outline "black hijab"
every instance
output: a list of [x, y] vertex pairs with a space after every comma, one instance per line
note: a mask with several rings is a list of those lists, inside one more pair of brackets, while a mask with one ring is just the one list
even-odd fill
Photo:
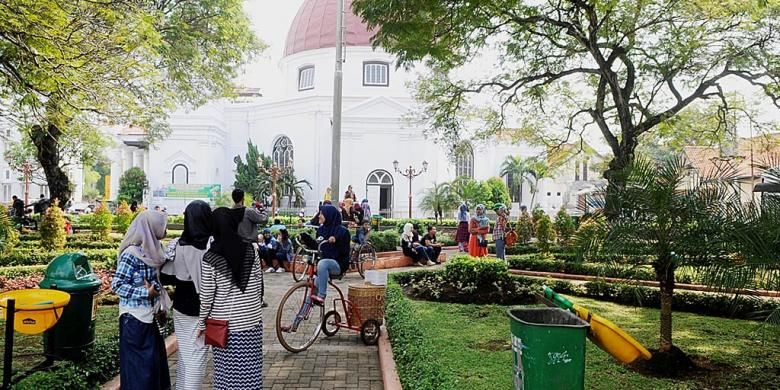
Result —
[[209, 238], [212, 234], [211, 229], [211, 222], [212, 212], [210, 206], [205, 202], [201, 200], [197, 200], [190, 203], [186, 208], [184, 212], [184, 230], [179, 241], [179, 245], [189, 246], [193, 246], [198, 249], [205, 250], [207, 246]]
[[[238, 234], [237, 229], [244, 216], [245, 208], [239, 208], [230, 209], [225, 207], [220, 207], [213, 211], [212, 216], [212, 224], [214, 240], [210, 247], [209, 251], [220, 256], [216, 259], [224, 258], [228, 265], [232, 279], [242, 292], [244, 292], [248, 283], [251, 272], [251, 268], [254, 261], [254, 256], [249, 252], [251, 249], [250, 244], [244, 242]], [[207, 255], [204, 260], [211, 257]]]

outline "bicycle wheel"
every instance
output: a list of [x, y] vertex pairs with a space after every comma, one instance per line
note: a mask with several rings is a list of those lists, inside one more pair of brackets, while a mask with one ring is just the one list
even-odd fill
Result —
[[291, 265], [291, 271], [294, 281], [299, 282], [305, 278], [309, 265], [309, 260], [311, 255], [305, 252], [302, 246], [297, 249]]
[[322, 330], [324, 307], [313, 304], [310, 297], [314, 287], [309, 281], [301, 281], [292, 286], [283, 297], [280, 302], [276, 317], [276, 328], [277, 338], [284, 348], [291, 352], [296, 353], [304, 351], [314, 343]]
[[376, 251], [374, 247], [370, 244], [364, 244], [360, 249], [358, 256], [358, 270], [361, 276], [361, 277], [365, 278], [364, 274], [366, 270], [374, 270], [376, 265]]
[[341, 318], [340, 314], [335, 310], [331, 310], [325, 314], [322, 332], [328, 337], [332, 337], [337, 333], [340, 328]]

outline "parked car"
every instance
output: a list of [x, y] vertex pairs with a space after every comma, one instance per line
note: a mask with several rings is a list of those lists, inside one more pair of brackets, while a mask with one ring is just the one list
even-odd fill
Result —
[[87, 214], [92, 213], [94, 209], [94, 205], [90, 205], [89, 203], [83, 202], [75, 202], [68, 208], [68, 212], [72, 214]]

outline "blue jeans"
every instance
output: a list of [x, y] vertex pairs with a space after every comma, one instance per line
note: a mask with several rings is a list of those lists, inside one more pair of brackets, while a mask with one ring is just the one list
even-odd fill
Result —
[[499, 239], [495, 239], [496, 248], [496, 257], [503, 260], [505, 259], [505, 242], [503, 238]]
[[318, 296], [322, 298], [326, 298], [328, 282], [330, 275], [336, 276], [341, 274], [341, 270], [337, 261], [332, 259], [320, 259], [317, 265], [316, 285], [318, 290]]

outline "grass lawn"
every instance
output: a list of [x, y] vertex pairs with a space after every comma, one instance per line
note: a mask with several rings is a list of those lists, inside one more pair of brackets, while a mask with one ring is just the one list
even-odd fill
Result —
[[[773, 329], [760, 328], [756, 322], [702, 316], [685, 313], [674, 313], [674, 343], [687, 353], [708, 359], [709, 371], [704, 371], [684, 379], [668, 379], [643, 376], [620, 364], [610, 356], [588, 341], [586, 353], [586, 389], [698, 389], [764, 389], [780, 387], [780, 333]], [[512, 389], [512, 355], [510, 345], [509, 321], [505, 314], [506, 307], [450, 304], [421, 301], [411, 302], [423, 325], [422, 333], [431, 340], [442, 369], [450, 371], [458, 380], [458, 389], [479, 390]], [[656, 347], [659, 324], [657, 309], [630, 307], [587, 299], [575, 298], [571, 300], [613, 321], [650, 349]]]
[[[43, 334], [35, 335], [25, 335], [17, 332], [14, 336], [14, 352], [13, 367], [15, 372], [31, 368], [44, 361], [42, 354], [43, 350], [42, 341]], [[108, 340], [118, 338], [118, 306], [113, 305], [109, 306], [100, 306], [97, 311], [96, 322], [96, 340]], [[4, 351], [5, 339], [5, 321], [0, 319], [0, 351]], [[0, 358], [0, 368], [3, 365], [2, 358]]]

